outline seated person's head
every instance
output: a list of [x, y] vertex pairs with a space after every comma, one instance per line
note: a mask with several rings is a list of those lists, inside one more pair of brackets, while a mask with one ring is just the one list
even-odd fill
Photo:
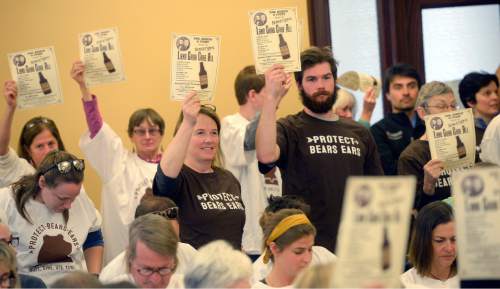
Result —
[[442, 82], [437, 81], [433, 81], [423, 85], [420, 89], [416, 103], [416, 110], [419, 116], [419, 117], [423, 119], [425, 115], [429, 115], [452, 111], [457, 110], [457, 102], [453, 93], [452, 89], [446, 84]]
[[475, 117], [477, 117], [489, 120], [498, 114], [500, 106], [500, 99], [498, 95], [499, 81], [495, 74], [473, 72], [464, 76], [464, 77], [459, 84], [459, 90], [460, 98], [464, 106], [465, 107], [469, 107], [473, 109]]
[[152, 213], [162, 216], [169, 220], [177, 236], [179, 236], [179, 222], [178, 224], [179, 209], [175, 203], [170, 198], [164, 197], [160, 197], [152, 195], [152, 190], [148, 188], [140, 203], [136, 209], [134, 219], [147, 214]]
[[263, 247], [265, 252], [264, 259], [264, 263], [268, 263], [271, 259], [274, 265], [273, 270], [278, 267], [280, 271], [285, 272], [287, 278], [295, 278], [300, 271], [309, 265], [312, 259], [312, 247], [314, 244], [314, 239], [316, 234], [316, 230], [302, 211], [295, 209], [283, 209], [273, 214], [264, 225], [264, 242]]
[[437, 201], [428, 204], [419, 211], [416, 218], [410, 245], [409, 256], [410, 263], [413, 265], [419, 275], [423, 276], [432, 277], [432, 272], [444, 268], [450, 270], [450, 277], [456, 274], [456, 258], [455, 235], [455, 223], [452, 208], [446, 203], [441, 201]]
[[144, 288], [165, 288], [169, 283], [170, 279], [176, 268], [177, 264], [177, 254], [178, 238], [173, 229], [169, 221], [159, 215], [151, 214], [147, 214], [135, 219], [130, 226], [129, 231], [129, 245], [126, 251], [126, 258], [129, 272], [132, 276], [137, 286]]
[[19, 284], [19, 279], [17, 273], [17, 267], [16, 254], [13, 248], [6, 242], [0, 241], [0, 288], [20, 288]]
[[103, 288], [103, 286], [96, 276], [92, 274], [86, 272], [80, 271], [71, 272], [66, 274], [62, 277], [58, 279], [52, 284], [51, 288]]
[[11, 186], [15, 195], [16, 205], [21, 216], [25, 219], [31, 222], [29, 213], [26, 209], [27, 200], [35, 199], [40, 200], [52, 213], [63, 213], [64, 218], [67, 222], [69, 215], [69, 210], [72, 204], [78, 196], [80, 192], [84, 176], [84, 161], [69, 153], [62, 151], [54, 151], [49, 152], [37, 168], [36, 172], [32, 175], [27, 175], [23, 177]]
[[303, 211], [309, 218], [310, 212], [310, 206], [304, 202], [302, 198], [298, 196], [294, 195], [287, 195], [283, 196], [270, 196], [268, 199], [268, 204], [259, 220], [259, 224], [264, 231], [264, 226], [268, 219], [276, 212], [283, 209], [297, 209]]
[[231, 245], [224, 241], [218, 240], [210, 243], [200, 248], [196, 257], [190, 265], [185, 274], [184, 279], [185, 288], [250, 288], [250, 280], [252, 273], [252, 265], [250, 259], [245, 254], [238, 250], [233, 249]]

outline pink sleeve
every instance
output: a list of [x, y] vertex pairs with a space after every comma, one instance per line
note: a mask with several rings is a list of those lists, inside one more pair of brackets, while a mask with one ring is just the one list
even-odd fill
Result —
[[92, 100], [90, 101], [84, 101], [82, 100], [84, 108], [87, 123], [90, 133], [90, 138], [92, 139], [99, 131], [102, 127], [103, 123], [101, 115], [98, 106], [97, 100], [95, 95], [92, 95]]

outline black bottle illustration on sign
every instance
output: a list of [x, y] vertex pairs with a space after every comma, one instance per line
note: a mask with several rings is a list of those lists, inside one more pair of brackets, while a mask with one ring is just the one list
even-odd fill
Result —
[[391, 265], [391, 255], [390, 250], [391, 252], [391, 246], [390, 241], [388, 236], [388, 232], [386, 227], [384, 224], [383, 233], [382, 253], [382, 268], [384, 271], [389, 269]]
[[466, 151], [464, 143], [461, 140], [457, 134], [456, 138], [457, 146], [457, 151], [459, 159], [466, 157]]
[[111, 60], [104, 51], [103, 54], [104, 63], [106, 68], [109, 73], [112, 73], [116, 71], [114, 66]]
[[203, 62], [200, 62], [200, 69], [199, 73], [200, 85], [201, 89], [205, 89], [208, 88], [208, 80], [207, 71], [205, 70]]
[[282, 58], [283, 59], [288, 59], [290, 58], [290, 54], [289, 49], [287, 43], [284, 39], [283, 35], [280, 32], [279, 37], [279, 45]]
[[39, 81], [42, 91], [45, 95], [50, 94], [52, 91], [50, 85], [48, 81], [41, 72], [38, 73], [39, 77]]

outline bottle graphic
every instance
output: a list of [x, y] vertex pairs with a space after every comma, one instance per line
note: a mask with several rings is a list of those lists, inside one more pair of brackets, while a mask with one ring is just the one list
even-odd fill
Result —
[[203, 62], [200, 62], [200, 69], [199, 73], [200, 85], [201, 89], [206, 89], [208, 86], [208, 80], [207, 71], [205, 70]]
[[50, 94], [52, 91], [50, 85], [48, 81], [41, 72], [38, 73], [39, 77], [39, 81], [42, 91], [45, 95]]
[[289, 49], [287, 43], [284, 39], [282, 34], [280, 32], [279, 37], [279, 45], [282, 58], [283, 59], [288, 59], [290, 58], [290, 54]]
[[383, 230], [383, 234], [382, 253], [382, 268], [384, 271], [389, 269], [391, 265], [391, 252], [390, 254], [391, 247], [386, 226], [384, 224]]
[[457, 146], [457, 150], [459, 159], [466, 157], [466, 150], [464, 144], [461, 140], [457, 134], [456, 138]]
[[103, 54], [104, 64], [106, 68], [109, 73], [112, 73], [116, 71], [114, 66], [111, 60], [104, 51]]

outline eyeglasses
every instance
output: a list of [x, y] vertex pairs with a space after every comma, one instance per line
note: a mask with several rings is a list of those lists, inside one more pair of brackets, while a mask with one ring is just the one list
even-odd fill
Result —
[[45, 124], [47, 125], [53, 123], [53, 121], [47, 118], [43, 117], [38, 117], [26, 124], [26, 129], [30, 129], [38, 125]]
[[172, 268], [164, 267], [159, 268], [141, 267], [137, 267], [136, 270], [140, 275], [147, 277], [151, 276], [153, 273], [157, 273], [162, 276], [165, 276], [174, 272], [175, 268], [176, 267]]
[[146, 131], [150, 136], [158, 136], [160, 133], [160, 129], [156, 127], [154, 128], [150, 128], [146, 129], [140, 128], [134, 128], [133, 133], [141, 137], [146, 135]]
[[11, 271], [0, 275], [0, 282], [3, 287], [10, 288], [14, 288], [16, 281], [16, 277], [13, 271]]
[[216, 112], [216, 106], [211, 104], [203, 104], [202, 103], [201, 108], [209, 109], [207, 110], [213, 110], [211, 111]]
[[1, 239], [0, 240], [1, 241], [2, 241], [13, 247], [17, 247], [19, 244], [19, 237], [13, 237], [11, 234], [9, 240]]
[[151, 212], [153, 213], [153, 214], [161, 216], [171, 220], [174, 219], [176, 219], [178, 215], [178, 212], [179, 208], [177, 207], [173, 207], [160, 211]]
[[427, 105], [424, 107], [429, 108], [436, 108], [440, 110], [445, 110], [449, 108], [452, 110], [455, 110], [460, 109], [460, 106], [456, 104], [447, 105], [445, 104], [440, 104], [438, 105], [432, 105], [434, 106]]
[[60, 174], [66, 174], [70, 172], [72, 168], [73, 168], [78, 171], [83, 171], [85, 167], [83, 159], [74, 159], [76, 160], [72, 160], [62, 161], [51, 166], [45, 170], [40, 173], [42, 175], [55, 168], [57, 168]]

